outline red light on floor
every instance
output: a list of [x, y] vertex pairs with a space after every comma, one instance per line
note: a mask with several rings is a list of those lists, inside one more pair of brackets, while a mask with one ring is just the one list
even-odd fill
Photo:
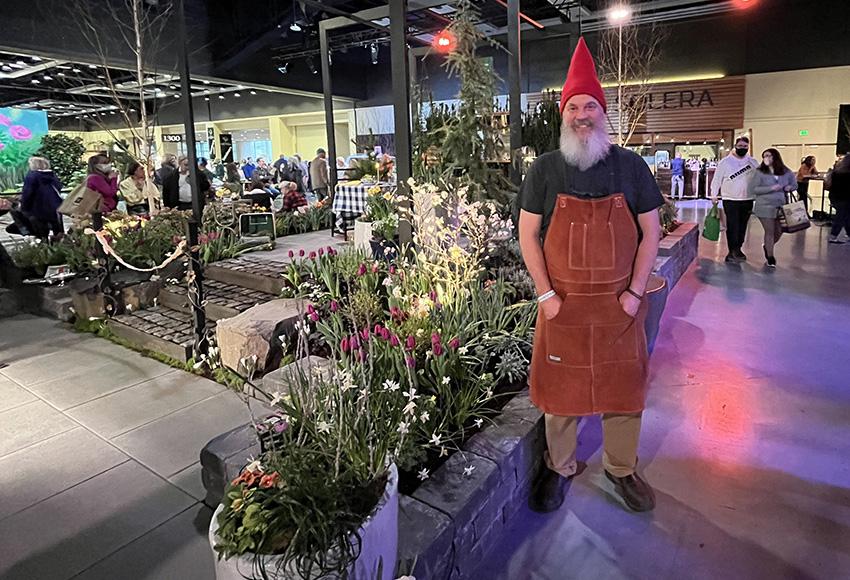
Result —
[[750, 8], [757, 4], [757, 0], [736, 0], [736, 3], [739, 8]]
[[441, 52], [447, 53], [453, 51], [456, 45], [456, 38], [451, 32], [444, 30], [434, 37], [433, 44], [434, 48]]

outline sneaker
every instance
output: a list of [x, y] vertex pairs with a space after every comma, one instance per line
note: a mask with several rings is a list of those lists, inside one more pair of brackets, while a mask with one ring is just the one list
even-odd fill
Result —
[[738, 263], [739, 261], [736, 256], [734, 256], [731, 252], [725, 256], [725, 262], [730, 263]]
[[771, 268], [776, 268], [776, 260], [774, 256], [770, 256], [768, 255], [765, 247], [763, 245], [763, 249], [767, 266]]
[[740, 261], [747, 261], [747, 256], [739, 249], [738, 249], [734, 251], [734, 253], [735, 257]]
[[605, 474], [606, 478], [614, 484], [614, 488], [616, 492], [623, 500], [627, 507], [634, 511], [639, 512], [651, 511], [655, 506], [655, 498], [654, 493], [649, 485], [636, 473], [623, 477], [617, 477], [612, 475], [606, 469]]
[[842, 244], [846, 243], [846, 240], [844, 240], [836, 236], [829, 236], [828, 243], [833, 244]]

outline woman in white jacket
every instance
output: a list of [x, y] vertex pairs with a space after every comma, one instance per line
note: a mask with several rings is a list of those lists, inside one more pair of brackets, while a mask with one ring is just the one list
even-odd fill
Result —
[[760, 221], [764, 229], [764, 243], [763, 248], [768, 267], [775, 268], [774, 246], [783, 234], [778, 219], [779, 208], [786, 203], [786, 194], [796, 189], [796, 174], [785, 166], [778, 150], [770, 148], [763, 152], [762, 156], [763, 162], [760, 166], [750, 182], [750, 191], [756, 197], [753, 213]]
[[749, 147], [749, 137], [741, 136], [736, 140], [734, 151], [718, 163], [711, 185], [710, 192], [712, 201], [718, 201], [718, 195], [722, 197], [727, 220], [726, 236], [728, 251], [725, 262], [735, 262], [746, 261], [746, 256], [741, 249], [744, 244], [748, 222], [752, 211], [755, 196], [749, 190], [749, 182], [759, 164], [754, 158], [748, 155]]

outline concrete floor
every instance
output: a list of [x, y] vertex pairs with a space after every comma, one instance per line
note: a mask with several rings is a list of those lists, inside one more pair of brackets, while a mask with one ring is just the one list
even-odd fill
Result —
[[[477, 577], [496, 580], [583, 579], [704, 579], [850, 578], [850, 376], [847, 363], [850, 347], [850, 246], [826, 246], [827, 230], [817, 227], [782, 240], [776, 251], [779, 267], [774, 273], [763, 268], [760, 225], [753, 220], [745, 251], [751, 260], [742, 266], [725, 265], [726, 242], [713, 243], [701, 238], [699, 263], [688, 271], [670, 297], [651, 364], [651, 385], [640, 449], [640, 470], [656, 491], [657, 509], [650, 514], [627, 513], [613, 496], [600, 468], [601, 428], [598, 420], [586, 420], [580, 433], [580, 457], [589, 468], [573, 481], [562, 509], [546, 516], [524, 511], [511, 525], [508, 537], [485, 563]], [[686, 219], [703, 219], [706, 202], [685, 202], [681, 212]]]
[[[599, 463], [601, 436], [599, 421], [586, 421], [580, 435], [580, 454], [590, 467], [573, 483], [564, 506], [554, 514], [520, 513], [511, 526], [511, 535], [485, 560], [477, 580], [652, 578], [657, 579], [850, 578], [850, 378], [845, 361], [850, 350], [850, 246], [826, 246], [826, 231], [817, 227], [779, 242], [777, 271], [765, 271], [760, 258], [760, 226], [754, 221], [746, 250], [752, 260], [743, 266], [724, 265], [725, 244], [702, 241], [699, 263], [690, 269], [670, 297], [652, 364], [652, 382], [641, 447], [641, 469], [656, 491], [659, 505], [653, 514], [636, 515], [621, 508], [602, 479]], [[176, 371], [99, 339], [75, 334], [44, 318], [22, 316], [0, 321], [0, 379], [0, 579], [213, 579], [212, 556], [204, 534], [211, 514], [203, 505], [196, 454], [208, 439], [248, 419], [241, 403], [217, 384]], [[681, 210], [685, 219], [702, 219], [705, 210], [688, 201]]]

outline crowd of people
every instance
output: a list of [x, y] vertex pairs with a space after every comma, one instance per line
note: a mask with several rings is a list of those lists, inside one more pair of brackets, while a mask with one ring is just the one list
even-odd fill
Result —
[[[312, 162], [306, 164], [298, 154], [288, 158], [283, 154], [270, 166], [263, 157], [258, 159], [255, 165], [251, 157], [238, 164], [232, 162], [216, 164], [214, 172], [205, 158], [198, 159], [197, 173], [202, 202], [215, 196], [216, 186], [226, 189], [232, 194], [271, 211], [275, 198], [282, 198], [278, 209], [293, 211], [308, 204], [308, 191], [321, 200], [328, 196], [329, 179], [326, 152], [320, 148]], [[88, 158], [85, 187], [100, 194], [100, 212], [108, 213], [120, 208], [132, 215], [149, 215], [152, 203], [164, 207], [188, 210], [192, 209], [192, 193], [188, 157], [168, 153], [163, 156], [160, 166], [149, 176], [143, 164], [132, 160], [121, 172], [105, 151]], [[62, 219], [58, 211], [62, 201], [61, 192], [63, 185], [51, 169], [49, 161], [41, 156], [29, 159], [29, 171], [25, 178], [19, 207], [13, 213], [12, 232], [44, 238], [63, 233]]]
[[[774, 249], [783, 234], [780, 218], [780, 208], [793, 200], [792, 194], [802, 201], [808, 214], [808, 181], [819, 176], [814, 156], [803, 157], [799, 170], [795, 172], [785, 165], [780, 152], [775, 148], [764, 149], [760, 163], [749, 154], [750, 142], [748, 137], [742, 136], [737, 139], [733, 151], [718, 163], [710, 188], [710, 197], [715, 204], [722, 198], [722, 205], [725, 216], [728, 253], [724, 261], [732, 263], [746, 261], [747, 257], [742, 251], [750, 215], [756, 215], [764, 231], [763, 251], [766, 265], [773, 269], [777, 265]], [[824, 177], [824, 184], [829, 193], [830, 203], [836, 211], [828, 240], [829, 244], [842, 244], [848, 242], [848, 237], [841, 237], [842, 228], [850, 237], [850, 155], [844, 155]]]

